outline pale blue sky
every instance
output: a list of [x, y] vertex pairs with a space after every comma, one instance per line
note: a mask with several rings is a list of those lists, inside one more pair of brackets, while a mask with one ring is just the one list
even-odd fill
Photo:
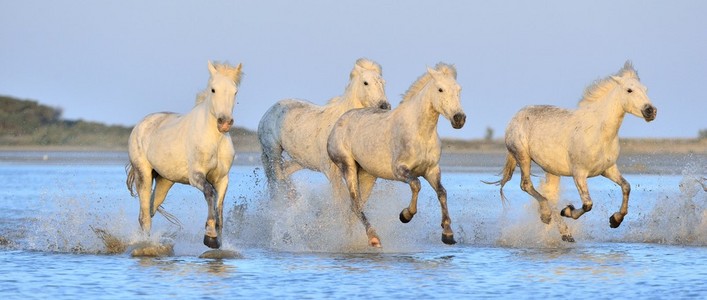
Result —
[[527, 104], [550, 104], [573, 109], [587, 84], [620, 69], [626, 59], [632, 60], [659, 111], [657, 119], [650, 123], [627, 115], [620, 135], [626, 137], [694, 137], [707, 126], [707, 101], [704, 90], [707, 85], [707, 1], [322, 1], [0, 1], [0, 94], [35, 100], [64, 109], [64, 117], [132, 126], [148, 113], [160, 111], [186, 112], [192, 108], [195, 94], [205, 87], [208, 76], [207, 59], [242, 63], [245, 74], [234, 113], [236, 125], [254, 129], [265, 110], [279, 99], [291, 97], [305, 99], [321, 104], [344, 91], [354, 60], [364, 56], [382, 64], [389, 100], [395, 107], [406, 89], [428, 67], [442, 61], [456, 65], [467, 122], [463, 129], [454, 130], [445, 119], [438, 128], [442, 136], [460, 138], [482, 138], [487, 127], [493, 128], [499, 138], [513, 114]]

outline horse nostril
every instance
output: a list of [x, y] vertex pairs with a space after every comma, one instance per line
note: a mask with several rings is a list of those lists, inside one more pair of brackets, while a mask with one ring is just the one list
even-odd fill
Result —
[[232, 125], [233, 125], [234, 121], [233, 119], [230, 119], [229, 123], [227, 124]]
[[219, 124], [223, 124], [223, 118], [219, 117], [218, 119], [217, 117], [217, 123]]
[[645, 121], [651, 121], [655, 119], [657, 113], [657, 109], [651, 105], [647, 105], [643, 107], [642, 113], [643, 117], [647, 120]]
[[390, 104], [386, 102], [382, 102], [379, 104], [379, 108], [381, 109], [385, 109], [386, 110], [390, 109]]
[[455, 129], [458, 129], [462, 127], [465, 123], [465, 121], [466, 117], [464, 113], [458, 113], [453, 116], [453, 120], [452, 124]]
[[466, 117], [465, 114], [461, 113], [458, 113], [453, 116], [453, 120], [456, 122], [464, 122]]

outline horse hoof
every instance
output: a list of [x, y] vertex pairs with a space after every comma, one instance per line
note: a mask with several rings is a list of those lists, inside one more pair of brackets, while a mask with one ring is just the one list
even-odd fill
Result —
[[382, 246], [379, 239], [375, 237], [369, 239], [369, 246], [376, 248], [381, 248]]
[[205, 235], [204, 238], [203, 243], [208, 247], [214, 249], [219, 249], [221, 245], [221, 243], [218, 237], [210, 237]]
[[569, 205], [562, 210], [561, 209], [560, 215], [564, 217], [570, 218], [572, 211], [576, 208], [571, 204], [569, 204]]
[[[617, 213], [614, 213], [609, 219], [611, 229], [612, 228], [618, 228], [623, 220], [623, 216], [621, 214]], [[618, 218], [617, 216], [618, 214]]]
[[453, 234], [444, 234], [443, 232], [442, 237], [442, 241], [443, 243], [448, 245], [452, 245], [456, 244], [456, 242], [453, 236]]
[[409, 214], [409, 212], [407, 208], [406, 208], [402, 210], [399, 216], [399, 218], [402, 223], [406, 223], [410, 222], [413, 216]]
[[574, 243], [575, 241], [576, 240], [572, 237], [573, 236], [568, 234], [566, 235], [562, 235], [562, 240], [566, 242]]

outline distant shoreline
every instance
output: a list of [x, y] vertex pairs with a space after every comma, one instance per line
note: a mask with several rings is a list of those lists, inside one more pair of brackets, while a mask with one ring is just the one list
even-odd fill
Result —
[[[620, 139], [621, 154], [707, 154], [707, 139], [685, 139], [673, 138], [653, 139], [642, 138], [638, 139]], [[494, 153], [505, 153], [506, 150], [503, 142], [499, 140], [488, 141], [482, 140], [470, 140], [442, 139], [443, 144], [442, 149], [443, 153], [457, 154]], [[0, 151], [37, 151], [64, 152], [68, 151], [77, 152], [87, 151], [94, 152], [123, 152], [127, 151], [127, 147], [114, 146], [112, 147], [107, 147], [95, 145], [87, 146], [81, 146], [69, 145], [65, 146], [55, 145], [44, 146], [38, 145], [0, 145]], [[237, 139], [234, 144], [237, 153], [245, 153], [260, 152], [260, 147], [249, 138], [247, 143], [239, 143]]]

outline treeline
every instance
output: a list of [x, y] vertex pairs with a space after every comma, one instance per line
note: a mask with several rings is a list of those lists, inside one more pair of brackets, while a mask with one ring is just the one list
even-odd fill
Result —
[[[22, 100], [5, 96], [0, 96], [0, 146], [30, 147], [35, 146], [64, 146], [82, 148], [105, 149], [127, 149], [127, 143], [132, 127], [115, 125], [110, 126], [101, 123], [81, 120], [66, 120], [62, 118], [62, 109], [44, 105], [32, 100]], [[231, 133], [235, 140], [241, 140], [235, 144], [239, 149], [246, 150], [256, 146], [245, 146], [257, 141], [254, 132], [243, 128], [234, 128]]]

